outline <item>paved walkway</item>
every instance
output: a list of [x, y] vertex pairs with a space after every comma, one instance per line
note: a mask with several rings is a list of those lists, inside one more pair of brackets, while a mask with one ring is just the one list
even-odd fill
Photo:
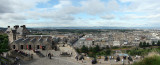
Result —
[[83, 65], [77, 62], [73, 62], [71, 58], [67, 57], [52, 57], [52, 59], [50, 59], [47, 57], [43, 58], [35, 59], [31, 61], [22, 62], [22, 64], [20, 65]]

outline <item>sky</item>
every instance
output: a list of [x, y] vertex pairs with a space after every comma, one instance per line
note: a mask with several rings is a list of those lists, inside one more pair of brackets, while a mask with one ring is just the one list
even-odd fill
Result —
[[0, 0], [0, 27], [4, 27], [18, 25], [25, 25], [28, 27], [90, 27], [97, 26], [116, 27], [160, 27], [160, 0]]

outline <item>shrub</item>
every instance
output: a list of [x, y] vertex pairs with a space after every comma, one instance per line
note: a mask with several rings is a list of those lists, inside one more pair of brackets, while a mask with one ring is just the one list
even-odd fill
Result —
[[142, 60], [138, 62], [133, 63], [133, 65], [160, 65], [160, 56], [156, 55], [153, 56], [145, 58]]

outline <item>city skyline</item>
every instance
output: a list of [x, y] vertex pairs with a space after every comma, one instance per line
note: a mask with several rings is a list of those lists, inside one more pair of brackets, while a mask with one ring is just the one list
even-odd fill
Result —
[[91, 27], [96, 26], [115, 27], [160, 27], [160, 26], [156, 25], [159, 24], [160, 18], [159, 20], [160, 14], [160, 7], [159, 0], [142, 0], [144, 1], [136, 0], [26, 0], [28, 1], [22, 0], [1, 0], [0, 3], [1, 10], [0, 11], [0, 22], [1, 26], [0, 27], [6, 27], [6, 24], [11, 26], [16, 25], [24, 25], [24, 24], [29, 27], [86, 27], [84, 26]]

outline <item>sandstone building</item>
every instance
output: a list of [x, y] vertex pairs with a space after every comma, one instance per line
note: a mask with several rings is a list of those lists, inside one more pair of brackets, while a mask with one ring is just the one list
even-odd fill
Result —
[[11, 29], [9, 25], [8, 28], [8, 29], [4, 32], [8, 34], [9, 42], [10, 49], [17, 50], [40, 50], [53, 49], [53, 47], [55, 47], [52, 40], [52, 36], [48, 35], [29, 35], [30, 33], [28, 29], [27, 29], [25, 25], [23, 25], [19, 27], [19, 25], [16, 25], [12, 28]]

